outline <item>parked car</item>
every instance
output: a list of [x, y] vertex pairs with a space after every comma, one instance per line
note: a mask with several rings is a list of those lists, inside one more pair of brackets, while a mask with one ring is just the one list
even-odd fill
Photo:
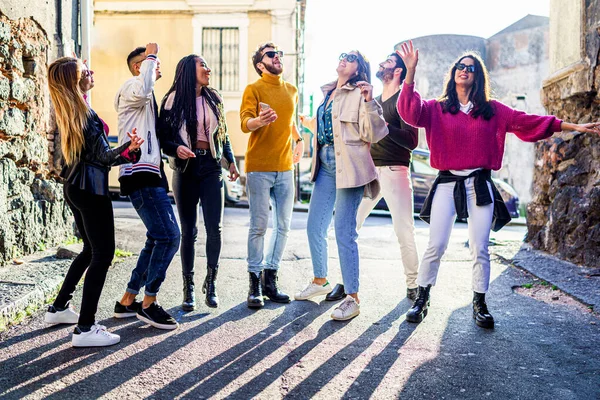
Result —
[[[439, 171], [430, 166], [430, 155], [428, 150], [420, 149], [415, 149], [412, 156], [411, 171], [411, 178], [413, 187], [414, 205], [414, 213], [419, 213], [424, 203], [426, 197]], [[505, 203], [512, 218], [519, 218], [519, 202], [518, 195], [513, 187], [507, 183], [501, 180], [492, 178]], [[313, 184], [310, 180], [310, 172], [303, 174], [300, 178], [300, 196], [302, 201], [309, 201], [313, 188]], [[382, 198], [375, 207], [375, 209], [388, 210], [385, 200]]]
[[[222, 167], [223, 180], [224, 184], [225, 204], [231, 206], [239, 202], [243, 192], [243, 187], [240, 182], [239, 178], [232, 182], [225, 178], [229, 175], [229, 171]], [[109, 173], [109, 189], [114, 198], [119, 198], [120, 185], [118, 179], [119, 170], [118, 167], [113, 167]], [[165, 173], [171, 189], [172, 185], [173, 170], [168, 165], [167, 157], [163, 155], [163, 160], [165, 164]], [[109, 142], [112, 147], [116, 147], [118, 143], [118, 136], [108, 136]], [[169, 196], [173, 197], [173, 192], [169, 192]]]

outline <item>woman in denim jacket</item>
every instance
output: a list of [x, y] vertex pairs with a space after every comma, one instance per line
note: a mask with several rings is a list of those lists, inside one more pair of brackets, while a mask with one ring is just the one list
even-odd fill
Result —
[[[120, 342], [120, 337], [107, 331], [105, 326], [95, 323], [95, 314], [108, 269], [114, 256], [115, 246], [113, 211], [108, 189], [108, 174], [110, 166], [139, 161], [139, 147], [144, 141], [135, 134], [128, 134], [132, 140], [115, 149], [110, 148], [102, 121], [87, 104], [83, 95], [92, 74], [81, 61], [75, 58], [65, 57], [55, 61], [49, 66], [48, 79], [51, 99], [54, 107], [61, 140], [61, 148], [65, 166], [60, 175], [65, 179], [64, 188], [65, 198], [73, 214], [76, 225], [83, 240], [83, 249], [71, 265], [56, 299], [45, 315], [46, 323], [78, 323], [71, 340], [74, 347], [108, 346]], [[85, 277], [80, 316], [69, 304], [76, 287], [85, 272]]]
[[227, 161], [230, 174], [228, 178], [233, 181], [239, 177], [227, 130], [222, 99], [216, 90], [209, 87], [211, 70], [202, 57], [193, 54], [183, 58], [177, 65], [174, 82], [162, 101], [159, 123], [159, 137], [164, 153], [171, 157], [170, 164], [174, 170], [173, 183], [174, 194], [181, 225], [181, 253], [184, 287], [183, 311], [192, 311], [195, 307], [194, 282], [195, 243], [197, 236], [197, 215], [199, 203], [201, 205], [207, 238], [206, 243], [207, 273], [203, 286], [203, 291], [206, 295], [205, 301], [208, 306], [214, 308], [218, 306], [218, 299], [215, 285], [219, 264], [222, 242], [222, 225], [224, 201], [223, 179], [221, 169], [221, 157]]
[[341, 54], [337, 70], [338, 79], [322, 87], [325, 99], [319, 107], [316, 119], [301, 121], [315, 134], [313, 141], [314, 148], [311, 180], [315, 183], [310, 202], [307, 226], [314, 276], [312, 282], [295, 296], [295, 300], [305, 300], [331, 292], [331, 286], [327, 280], [328, 260], [327, 230], [335, 211], [334, 225], [343, 280], [348, 296], [333, 312], [331, 317], [336, 320], [348, 320], [358, 315], [360, 311], [358, 294], [359, 284], [359, 258], [357, 242], [356, 217], [362, 197], [376, 197], [380, 190], [375, 166], [370, 155], [370, 145], [384, 138], [388, 133], [381, 106], [373, 99], [370, 81], [370, 64], [359, 51]]

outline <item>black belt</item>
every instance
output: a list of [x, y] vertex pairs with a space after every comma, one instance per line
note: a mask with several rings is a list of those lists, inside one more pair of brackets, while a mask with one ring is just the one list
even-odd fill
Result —
[[208, 149], [195, 149], [193, 150], [196, 155], [206, 155], [210, 154], [210, 150]]

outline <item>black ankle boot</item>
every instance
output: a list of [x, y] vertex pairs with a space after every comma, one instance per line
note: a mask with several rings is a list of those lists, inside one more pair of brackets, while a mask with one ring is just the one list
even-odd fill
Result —
[[182, 305], [182, 309], [185, 311], [193, 311], [195, 308], [196, 302], [195, 304], [194, 281], [194, 274], [192, 273], [183, 276], [183, 297], [184, 299]]
[[476, 325], [483, 328], [490, 329], [494, 329], [494, 320], [493, 316], [489, 313], [485, 299], [485, 293], [474, 292], [473, 305], [473, 318], [475, 319]]
[[219, 302], [218, 297], [216, 293], [216, 288], [215, 284], [218, 270], [218, 265], [214, 266], [207, 266], [207, 274], [203, 286], [203, 291], [206, 295], [205, 302], [208, 307], [214, 308], [218, 307]]
[[250, 272], [249, 275], [249, 290], [248, 294], [247, 303], [248, 307], [253, 308], [260, 308], [264, 306], [263, 294], [262, 293], [261, 282], [262, 270], [258, 275], [254, 273]]
[[406, 319], [408, 322], [419, 323], [426, 317], [428, 310], [429, 302], [430, 298], [429, 295], [431, 284], [426, 287], [418, 286], [418, 292], [417, 297], [411, 309], [406, 313]]
[[290, 303], [290, 297], [286, 294], [280, 291], [277, 284], [278, 277], [277, 276], [277, 270], [269, 269], [265, 269], [262, 274], [261, 284], [262, 288], [262, 292], [264, 297], [268, 297], [271, 301], [279, 303]]

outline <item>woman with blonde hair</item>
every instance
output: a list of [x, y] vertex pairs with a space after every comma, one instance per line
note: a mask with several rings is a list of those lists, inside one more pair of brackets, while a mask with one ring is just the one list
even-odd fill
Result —
[[[60, 176], [64, 179], [64, 190], [65, 198], [73, 214], [75, 222], [83, 240], [83, 249], [70, 266], [57, 298], [47, 311], [45, 318], [46, 323], [78, 323], [71, 340], [74, 347], [91, 347], [112, 345], [120, 342], [120, 336], [107, 332], [106, 327], [95, 323], [95, 314], [108, 269], [113, 259], [115, 247], [113, 212], [108, 190], [108, 173], [110, 166], [139, 160], [139, 148], [143, 142], [134, 131], [127, 136], [132, 140], [114, 149], [110, 148], [101, 120], [85, 101], [81, 83], [90, 77], [89, 69], [77, 58], [64, 57], [53, 62], [48, 68], [48, 80], [51, 98], [55, 111], [60, 138], [64, 166]], [[76, 287], [85, 272], [85, 277], [80, 316], [69, 303]]]

